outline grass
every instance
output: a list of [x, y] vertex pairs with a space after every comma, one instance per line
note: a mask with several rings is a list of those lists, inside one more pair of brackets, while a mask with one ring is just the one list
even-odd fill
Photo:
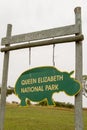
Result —
[[[46, 107], [34, 106], [24, 107], [20, 107], [16, 105], [7, 105], [6, 108], [5, 121], [4, 130], [74, 130], [74, 110], [70, 109], [65, 109], [53, 107], [48, 107], [50, 106]], [[84, 130], [87, 130], [87, 112], [85, 109], [84, 114], [84, 122], [85, 126]]]

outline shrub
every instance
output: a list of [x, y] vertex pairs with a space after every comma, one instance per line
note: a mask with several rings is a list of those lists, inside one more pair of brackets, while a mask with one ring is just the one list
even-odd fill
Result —
[[55, 106], [57, 107], [61, 107], [70, 108], [74, 108], [74, 105], [70, 103], [60, 102], [55, 102]]

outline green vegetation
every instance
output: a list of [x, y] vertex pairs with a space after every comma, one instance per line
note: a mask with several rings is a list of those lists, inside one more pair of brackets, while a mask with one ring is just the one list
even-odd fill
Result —
[[74, 108], [74, 105], [70, 103], [60, 102], [55, 102], [55, 106], [57, 107], [70, 108]]
[[[9, 86], [8, 85], [7, 90], [6, 96], [11, 95], [13, 93], [15, 93], [14, 88]], [[1, 84], [0, 86], [0, 94], [1, 92]]]
[[[61, 102], [55, 101], [54, 100], [55, 107], [59, 107], [68, 108], [74, 108], [74, 105], [70, 103]], [[46, 106], [48, 105], [47, 100], [44, 100], [42, 101], [35, 105]], [[30, 105], [31, 105], [28, 99], [27, 102], [28, 100], [27, 104]], [[28, 102], [29, 102], [29, 103], [28, 104]]]
[[[68, 107], [68, 109], [60, 107], [46, 106], [33, 106], [21, 107], [17, 105], [7, 105], [6, 107], [5, 124], [5, 129], [3, 130], [74, 130], [74, 111], [73, 109], [69, 109]], [[85, 126], [84, 130], [87, 130], [87, 112], [85, 109], [84, 112], [84, 122]]]

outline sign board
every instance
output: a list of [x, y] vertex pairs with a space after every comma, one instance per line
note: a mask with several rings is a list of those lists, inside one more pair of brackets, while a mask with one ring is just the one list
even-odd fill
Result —
[[43, 66], [45, 67], [41, 67], [33, 68], [22, 73], [19, 77], [16, 83], [15, 87], [15, 91], [18, 96], [21, 100], [21, 105], [24, 106], [26, 105], [26, 101], [25, 103], [26, 98], [30, 99], [32, 101], [39, 102], [44, 99], [47, 99], [49, 105], [53, 105], [52, 96], [55, 92], [59, 92], [62, 91], [71, 96], [75, 95], [79, 92], [81, 88], [80, 83], [70, 76], [73, 74], [73, 71], [69, 73], [67, 72], [62, 72], [56, 69], [55, 67], [51, 66]]

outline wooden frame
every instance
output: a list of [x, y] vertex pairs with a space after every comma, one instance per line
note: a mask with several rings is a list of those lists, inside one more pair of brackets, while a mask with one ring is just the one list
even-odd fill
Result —
[[[12, 25], [9, 24], [7, 27], [7, 33], [5, 38], [2, 38], [1, 45], [6, 46], [2, 48], [1, 47], [1, 52], [4, 52], [4, 60], [3, 67], [2, 84], [1, 93], [0, 110], [0, 130], [3, 130], [4, 128], [4, 120], [5, 112], [6, 96], [7, 84], [8, 74], [9, 56], [9, 51], [13, 50], [26, 48], [40, 46], [55, 44], [61, 43], [74, 42], [75, 42], [76, 48], [76, 57], [75, 74], [76, 76], [74, 77], [82, 83], [82, 42], [83, 38], [81, 26], [81, 9], [82, 8], [78, 7], [76, 8], [75, 9], [75, 23], [76, 24], [63, 27], [46, 30], [35, 32], [24, 34], [12, 36], [11, 37]], [[75, 130], [83, 130], [83, 125], [82, 108], [82, 89], [75, 97]], [[19, 44], [17, 45], [10, 46], [10, 44], [14, 44], [17, 43]], [[20, 42], [28, 42], [20, 45], [19, 45]], [[72, 36], [73, 35], [75, 36]]]

